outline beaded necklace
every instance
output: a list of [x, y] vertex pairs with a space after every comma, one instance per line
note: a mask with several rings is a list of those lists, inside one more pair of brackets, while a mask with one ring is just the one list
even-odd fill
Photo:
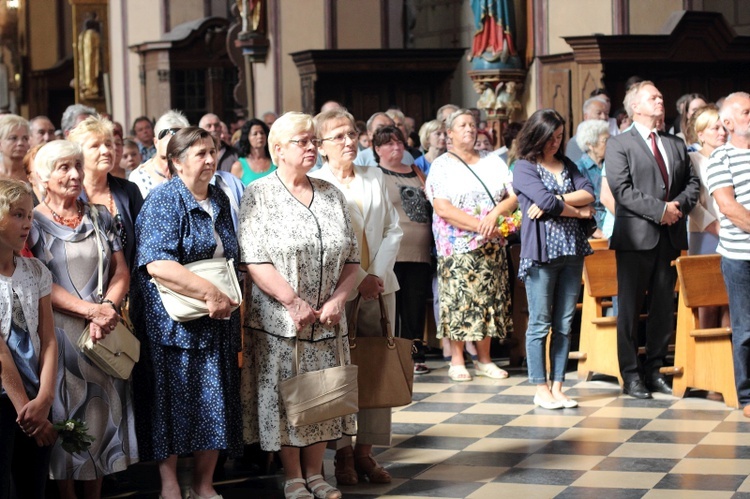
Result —
[[76, 201], [76, 205], [78, 209], [77, 216], [73, 217], [67, 218], [62, 217], [55, 212], [48, 204], [46, 198], [42, 201], [51, 213], [54, 221], [60, 224], [67, 226], [71, 228], [76, 228], [80, 223], [82, 219], [83, 213], [83, 208], [82, 204], [78, 201]]

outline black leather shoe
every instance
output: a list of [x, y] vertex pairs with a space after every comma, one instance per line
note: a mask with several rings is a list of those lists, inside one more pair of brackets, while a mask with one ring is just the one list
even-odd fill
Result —
[[672, 395], [673, 393], [672, 388], [667, 384], [666, 380], [662, 377], [658, 377], [650, 380], [646, 385], [649, 391], [656, 392], [668, 395]]
[[635, 381], [625, 382], [623, 388], [623, 393], [631, 396], [638, 399], [648, 399], [653, 398], [649, 392], [646, 388], [642, 381], [638, 380], [633, 380]]

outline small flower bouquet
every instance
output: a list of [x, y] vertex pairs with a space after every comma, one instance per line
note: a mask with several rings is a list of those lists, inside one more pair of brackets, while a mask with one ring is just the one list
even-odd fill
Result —
[[517, 233], [520, 229], [522, 216], [520, 210], [517, 210], [508, 217], [502, 217], [502, 216], [498, 218], [498, 224], [499, 230], [504, 239], [513, 234]]
[[88, 432], [88, 428], [85, 422], [77, 419], [68, 419], [54, 424], [53, 427], [58, 433], [61, 443], [62, 448], [69, 453], [73, 454], [80, 452], [87, 451], [95, 439]]

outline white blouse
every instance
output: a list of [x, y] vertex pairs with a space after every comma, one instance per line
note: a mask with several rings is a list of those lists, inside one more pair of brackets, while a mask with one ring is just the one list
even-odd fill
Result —
[[35, 258], [16, 257], [16, 268], [12, 278], [0, 275], [0, 335], [5, 342], [9, 338], [13, 303], [13, 291], [15, 290], [20, 302], [31, 337], [33, 348], [38, 356], [40, 352], [40, 341], [38, 332], [39, 316], [39, 300], [51, 293], [52, 283], [52, 277], [50, 272], [43, 263]]

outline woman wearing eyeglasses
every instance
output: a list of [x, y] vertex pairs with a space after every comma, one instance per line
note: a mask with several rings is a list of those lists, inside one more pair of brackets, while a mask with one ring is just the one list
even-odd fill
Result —
[[[348, 297], [348, 307], [359, 292], [362, 296], [356, 332], [360, 336], [381, 336], [379, 294], [383, 295], [391, 324], [395, 325], [396, 302], [395, 294], [399, 287], [394, 267], [403, 234], [396, 210], [389, 197], [382, 171], [378, 168], [353, 165], [357, 152], [358, 136], [353, 116], [343, 108], [319, 114], [316, 118], [316, 128], [320, 143], [319, 151], [324, 160], [323, 167], [310, 175], [330, 182], [344, 194], [360, 250], [360, 264], [357, 269], [354, 291]], [[342, 438], [337, 444], [335, 475], [339, 485], [353, 485], [359, 483], [358, 475], [366, 476], [371, 483], [390, 483], [392, 477], [371, 455], [372, 445], [391, 446], [391, 408], [379, 409], [361, 409], [357, 416], [358, 434], [356, 446], [352, 448], [350, 437]]]
[[263, 177], [276, 170], [276, 166], [272, 163], [268, 147], [268, 127], [263, 121], [253, 118], [245, 123], [241, 130], [240, 139], [237, 146], [240, 156], [239, 160], [233, 164], [231, 173], [240, 179], [245, 186], [249, 185], [250, 183]]
[[[337, 345], [347, 334], [346, 321], [341, 321], [346, 301], [358, 278], [359, 254], [345, 199], [341, 192], [329, 183], [307, 176], [308, 171], [315, 165], [318, 151], [312, 116], [290, 111], [275, 121], [269, 133], [269, 147], [277, 171], [250, 184], [245, 191], [241, 202], [239, 239], [242, 261], [253, 281], [252, 296], [246, 298], [242, 384], [245, 443], [260, 442], [263, 451], [279, 451], [285, 474], [284, 494], [288, 498], [298, 499], [305, 498], [338, 499], [342, 494], [326, 482], [321, 474], [325, 443], [355, 433], [354, 416], [337, 417], [317, 424], [294, 426], [288, 421], [286, 408], [279, 393], [280, 382], [293, 376], [294, 348], [299, 348], [299, 374], [340, 365], [336, 358]], [[344, 342], [344, 357], [340, 363], [349, 364], [348, 343]], [[356, 136], [348, 142], [356, 146]]]
[[167, 147], [171, 138], [178, 130], [189, 126], [188, 120], [180, 111], [170, 110], [163, 114], [157, 121], [154, 128], [154, 144], [156, 148], [156, 154], [133, 171], [128, 179], [137, 185], [144, 200], [152, 189], [171, 178], [167, 158]]
[[84, 202], [89, 202], [105, 206], [113, 219], [115, 233], [119, 237], [128, 268], [132, 269], [135, 258], [135, 220], [139, 213], [143, 203], [143, 199], [136, 185], [130, 181], [113, 176], [110, 172], [114, 166], [113, 123], [97, 115], [86, 118], [69, 133], [68, 140], [78, 144], [83, 152], [83, 166], [84, 174], [81, 198]]

